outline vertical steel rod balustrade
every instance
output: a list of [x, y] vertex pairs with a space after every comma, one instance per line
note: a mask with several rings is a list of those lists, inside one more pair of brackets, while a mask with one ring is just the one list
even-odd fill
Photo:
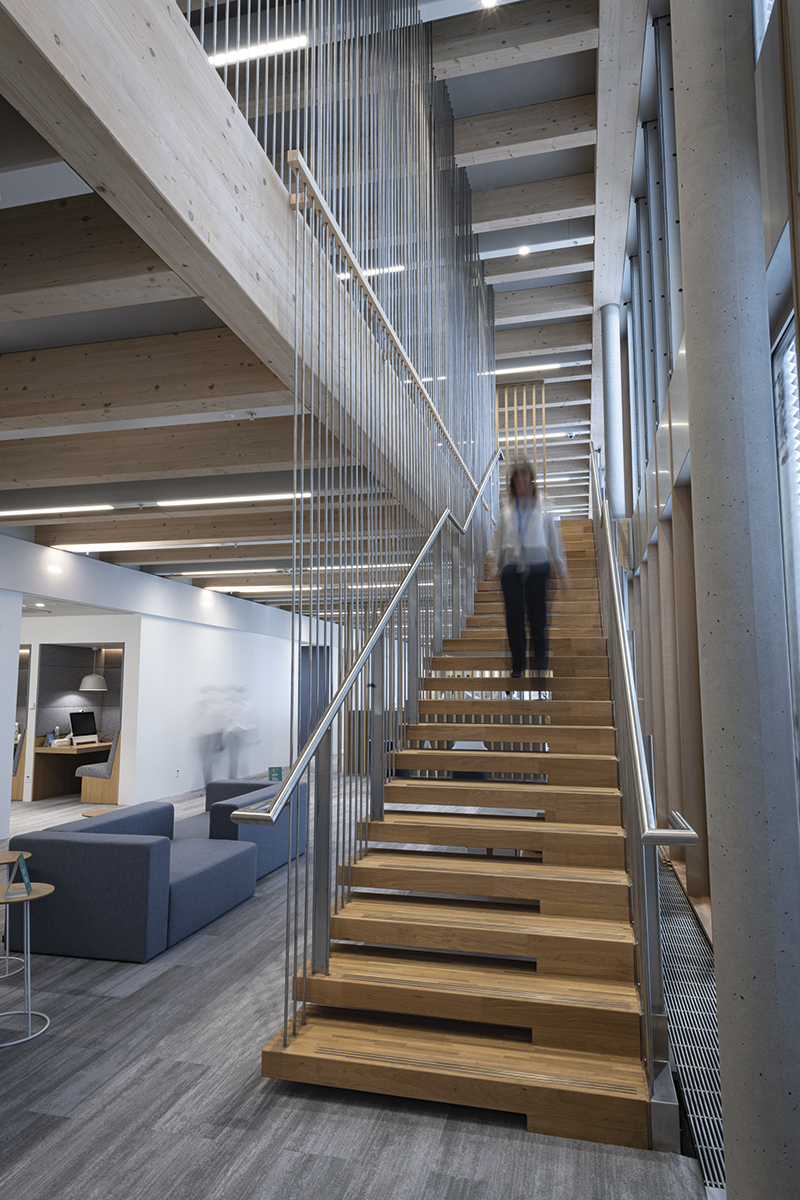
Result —
[[654, 1149], [675, 1149], [677, 1108], [671, 1096], [667, 1018], [664, 1004], [658, 886], [657, 845], [697, 845], [699, 838], [679, 813], [669, 813], [670, 829], [661, 829], [657, 824], [638, 709], [630, 647], [623, 616], [623, 610], [612, 525], [607, 502], [602, 496], [594, 451], [590, 455], [591, 496], [602, 616], [610, 663], [624, 823], [626, 828], [634, 926], [637, 934], [637, 973], [643, 1008], [643, 1054], [652, 1100], [652, 1128]]

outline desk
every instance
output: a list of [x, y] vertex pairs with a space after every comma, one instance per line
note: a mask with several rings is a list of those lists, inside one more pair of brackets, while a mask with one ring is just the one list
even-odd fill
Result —
[[[31, 893], [27, 894], [24, 885], [20, 885], [20, 893], [5, 897], [3, 888], [0, 892], [0, 902], [5, 906], [14, 903], [22, 903], [24, 908], [23, 930], [24, 996], [24, 1008], [20, 1010], [12, 1010], [0, 1013], [0, 1017], [20, 1015], [27, 1017], [28, 1033], [19, 1038], [0, 1043], [0, 1046], [14, 1045], [36, 1038], [50, 1026], [50, 1019], [46, 1014], [32, 1010], [30, 974], [30, 902], [53, 893], [54, 887], [50, 884], [37, 882], [31, 884]], [[44, 1023], [41, 1029], [32, 1032], [32, 1016], [42, 1017]]]
[[106, 762], [112, 745], [111, 741], [73, 746], [46, 747], [42, 745], [35, 745], [32, 790], [32, 801], [73, 794], [77, 791], [75, 776], [75, 769], [88, 763]]

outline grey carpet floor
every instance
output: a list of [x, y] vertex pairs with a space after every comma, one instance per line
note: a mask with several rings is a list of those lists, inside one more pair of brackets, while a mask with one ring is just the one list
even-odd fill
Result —
[[[0, 1050], [0, 1177], [3, 1195], [26, 1200], [364, 1200], [374, 1198], [440, 1200], [700, 1200], [705, 1194], [695, 1159], [529, 1135], [520, 1116], [261, 1080], [259, 1050], [281, 1021], [284, 871], [262, 880], [255, 897], [145, 966], [40, 956], [33, 959], [33, 1005], [52, 1016], [52, 1028], [30, 1044]], [[14, 1006], [19, 988], [11, 981], [0, 984], [0, 1008]]]

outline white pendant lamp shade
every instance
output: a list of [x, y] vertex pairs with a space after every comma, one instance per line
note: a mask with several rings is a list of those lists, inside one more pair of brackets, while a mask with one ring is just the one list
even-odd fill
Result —
[[97, 647], [93, 647], [94, 652], [93, 669], [92, 673], [83, 677], [79, 686], [79, 691], [98, 691], [103, 692], [108, 690], [107, 682], [103, 676], [96, 673], [96, 659]]

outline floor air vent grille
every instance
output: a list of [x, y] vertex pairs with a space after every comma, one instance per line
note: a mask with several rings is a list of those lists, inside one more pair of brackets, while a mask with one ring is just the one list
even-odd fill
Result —
[[659, 862], [665, 1004], [668, 1012], [671, 1043], [692, 1133], [707, 1189], [725, 1189], [725, 1177], [716, 1000], [713, 954], [698, 924], [692, 909], [673, 871], [665, 863]]

